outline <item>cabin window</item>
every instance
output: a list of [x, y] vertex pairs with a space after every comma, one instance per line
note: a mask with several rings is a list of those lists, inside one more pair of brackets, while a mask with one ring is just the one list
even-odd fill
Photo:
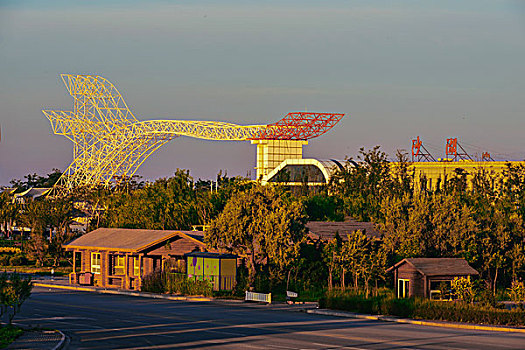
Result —
[[91, 272], [96, 274], [100, 274], [101, 268], [100, 269], [101, 258], [101, 254], [99, 253], [91, 253]]
[[398, 298], [405, 298], [409, 297], [409, 280], [407, 279], [398, 279]]
[[134, 257], [133, 261], [134, 263], [133, 268], [133, 272], [134, 276], [140, 276], [140, 258], [138, 257]]
[[116, 275], [124, 275], [125, 273], [125, 256], [119, 255], [118, 255], [114, 257], [114, 265], [113, 274]]

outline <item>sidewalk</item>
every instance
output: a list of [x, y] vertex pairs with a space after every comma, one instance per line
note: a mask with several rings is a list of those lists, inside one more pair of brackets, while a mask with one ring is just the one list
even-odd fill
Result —
[[63, 348], [66, 343], [67, 339], [63, 333], [59, 331], [26, 331], [26, 332], [9, 345], [6, 349], [20, 349], [37, 350], [42, 349], [51, 350], [58, 350]]

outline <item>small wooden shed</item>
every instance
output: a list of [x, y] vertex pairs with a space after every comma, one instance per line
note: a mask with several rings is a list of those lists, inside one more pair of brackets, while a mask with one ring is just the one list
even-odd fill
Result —
[[440, 286], [444, 285], [450, 285], [450, 282], [456, 277], [462, 277], [469, 278], [480, 274], [470, 266], [466, 260], [458, 258], [406, 258], [389, 268], [386, 272], [394, 272], [395, 289], [395, 293], [398, 298], [411, 297], [422, 297], [429, 298], [434, 294], [440, 294]]
[[231, 290], [234, 288], [236, 280], [237, 255], [206, 252], [193, 252], [185, 254], [187, 271], [188, 278], [192, 278], [196, 280], [207, 280], [211, 282], [214, 290]]
[[194, 251], [204, 251], [206, 246], [203, 242], [203, 233], [198, 231], [154, 230], [109, 228], [99, 228], [82, 236], [63, 246], [67, 251], [73, 251], [73, 271], [70, 275], [70, 284], [82, 284], [140, 290], [142, 278], [157, 269], [161, 269], [166, 266], [177, 266], [184, 271], [185, 265], [184, 254]]

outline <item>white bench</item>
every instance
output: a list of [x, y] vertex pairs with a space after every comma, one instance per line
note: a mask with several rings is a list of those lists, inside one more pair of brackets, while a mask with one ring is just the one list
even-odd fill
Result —
[[245, 301], [253, 301], [271, 303], [271, 293], [266, 294], [264, 293], [258, 293], [246, 291], [245, 297]]

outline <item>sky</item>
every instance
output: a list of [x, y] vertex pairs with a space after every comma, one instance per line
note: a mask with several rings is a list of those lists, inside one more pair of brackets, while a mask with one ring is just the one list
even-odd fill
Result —
[[[376, 145], [393, 157], [397, 149], [410, 150], [412, 139], [418, 136], [435, 158], [443, 157], [446, 138], [453, 137], [472, 155], [487, 151], [496, 159], [521, 160], [525, 158], [525, 30], [525, 2], [500, 0], [430, 1], [229, 1], [74, 1], [70, 0], [12, 1], [0, 0], [0, 186], [30, 173], [47, 174], [54, 168], [65, 170], [72, 159], [72, 144], [62, 136], [54, 135], [41, 109], [72, 110], [72, 101], [59, 77], [60, 73], [103, 75], [117, 87], [137, 119], [188, 119], [224, 121], [241, 124], [264, 124], [276, 121], [291, 111], [346, 112], [345, 118], [326, 134], [310, 141], [304, 148], [304, 156], [322, 159], [343, 159], [356, 156], [361, 146], [370, 149]], [[147, 179], [171, 176], [177, 168], [188, 169], [194, 178], [211, 179], [221, 170], [229, 175], [255, 176], [255, 147], [248, 142], [219, 142], [180, 137], [159, 149], [136, 172]]]

